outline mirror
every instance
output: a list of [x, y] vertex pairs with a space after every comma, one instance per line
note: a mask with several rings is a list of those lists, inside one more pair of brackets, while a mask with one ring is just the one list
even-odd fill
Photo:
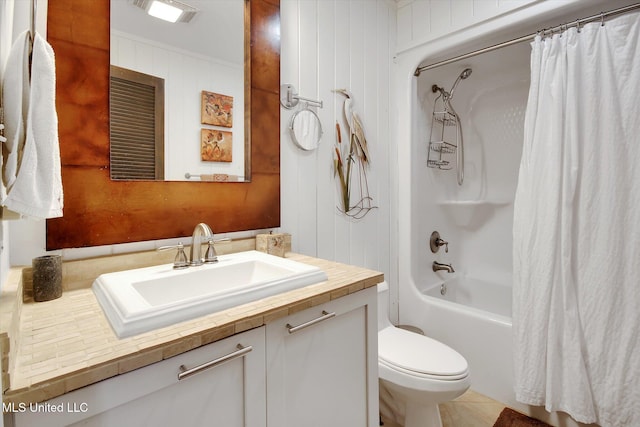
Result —
[[[110, 64], [118, 71], [111, 74], [110, 104], [111, 118], [111, 178], [129, 180], [158, 179], [168, 181], [246, 181], [250, 176], [250, 143], [250, 132], [245, 129], [244, 112], [245, 75], [244, 52], [244, 2], [237, 0], [188, 0], [184, 2], [198, 11], [189, 21], [172, 23], [149, 15], [145, 9], [149, 2], [126, 0], [111, 0]], [[160, 82], [146, 83], [157, 78]]]
[[316, 113], [305, 107], [292, 115], [289, 126], [290, 135], [295, 144], [300, 148], [306, 151], [310, 151], [315, 150], [318, 146], [322, 136], [322, 128], [320, 120]]
[[105, 245], [191, 236], [195, 225], [200, 222], [208, 223], [215, 233], [249, 230], [263, 230], [280, 226], [280, 116], [279, 97], [280, 75], [280, 0], [245, 0], [245, 31], [250, 32], [245, 38], [245, 86], [250, 88], [245, 94], [245, 119], [251, 136], [251, 182], [222, 183], [216, 182], [207, 183], [147, 181], [115, 181], [110, 179], [109, 122], [110, 30], [109, 26], [110, 0], [57, 0], [48, 3], [48, 40], [56, 54], [56, 97], [64, 195], [64, 217], [47, 220], [46, 250]]

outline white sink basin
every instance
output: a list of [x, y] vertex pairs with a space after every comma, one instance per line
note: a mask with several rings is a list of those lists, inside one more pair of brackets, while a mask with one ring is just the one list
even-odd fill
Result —
[[326, 273], [317, 267], [255, 251], [249, 251], [219, 256], [219, 262], [181, 270], [174, 270], [171, 264], [104, 274], [100, 275], [94, 282], [92, 288], [105, 314], [118, 337], [122, 338], [151, 330], [305, 286], [327, 280]]

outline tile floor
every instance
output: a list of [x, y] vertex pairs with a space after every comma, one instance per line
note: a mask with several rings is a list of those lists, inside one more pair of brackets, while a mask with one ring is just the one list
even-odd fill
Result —
[[[469, 390], [457, 399], [451, 402], [440, 405], [440, 412], [443, 423], [443, 427], [492, 427], [494, 423], [505, 406], [501, 403], [487, 397], [479, 393]], [[397, 424], [383, 418], [384, 427], [402, 427]]]

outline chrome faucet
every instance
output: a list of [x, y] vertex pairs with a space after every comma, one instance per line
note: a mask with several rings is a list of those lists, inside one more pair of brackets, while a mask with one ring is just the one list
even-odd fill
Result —
[[442, 270], [446, 271], [449, 273], [454, 273], [455, 271], [452, 266], [451, 264], [447, 264], [441, 263], [434, 261], [432, 267], [433, 271], [436, 272]]
[[201, 237], [204, 236], [209, 243], [209, 248], [213, 247], [213, 233], [210, 227], [204, 223], [199, 223], [195, 228], [193, 232], [190, 254], [190, 266], [199, 266], [206, 262], [214, 262], [218, 260], [214, 258], [210, 260], [209, 250], [207, 250], [207, 260], [203, 260], [202, 255], [202, 242]]

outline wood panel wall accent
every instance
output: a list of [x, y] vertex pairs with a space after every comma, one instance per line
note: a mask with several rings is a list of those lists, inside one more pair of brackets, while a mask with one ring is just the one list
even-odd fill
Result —
[[215, 233], [271, 228], [280, 226], [280, 119], [279, 96], [280, 64], [280, 33], [280, 7], [279, 0], [249, 0], [251, 89], [250, 95], [251, 183], [135, 182], [111, 181], [109, 169], [109, 47], [110, 0], [57, 0], [48, 4], [48, 40], [55, 50], [57, 73], [57, 102], [64, 196], [64, 217], [47, 220], [46, 250], [76, 247], [83, 247], [188, 236], [199, 221], [209, 224]]

